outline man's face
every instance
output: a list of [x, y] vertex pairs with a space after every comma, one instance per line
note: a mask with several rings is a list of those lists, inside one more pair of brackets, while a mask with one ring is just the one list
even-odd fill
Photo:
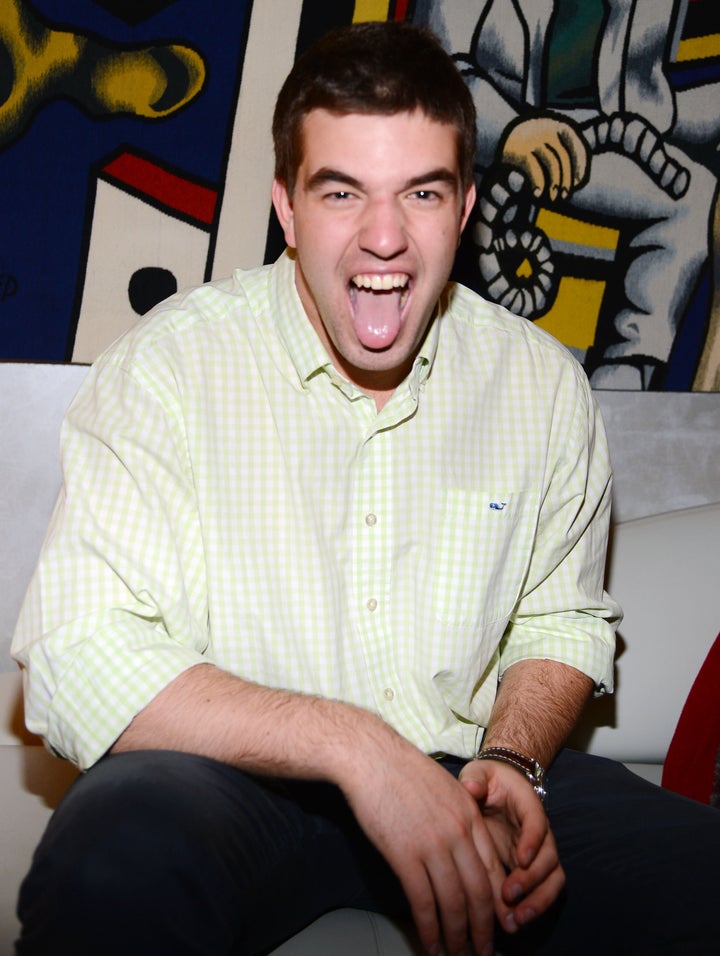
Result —
[[462, 228], [474, 202], [474, 186], [463, 192], [458, 165], [455, 128], [432, 120], [419, 111], [389, 115], [361, 114], [336, 115], [321, 109], [310, 111], [303, 124], [303, 156], [292, 197], [280, 182], [273, 183], [273, 199], [288, 245], [296, 249], [296, 286], [307, 314], [337, 368], [368, 393], [389, 393], [405, 377], [421, 345], [441, 291], [448, 279]]

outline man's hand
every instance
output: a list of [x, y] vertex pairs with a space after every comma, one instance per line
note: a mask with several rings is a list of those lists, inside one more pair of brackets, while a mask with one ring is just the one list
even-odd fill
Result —
[[[388, 752], [386, 737], [384, 751], [371, 766], [353, 775], [349, 786], [342, 787], [361, 827], [393, 868], [405, 891], [420, 938], [429, 953], [437, 953], [442, 939], [448, 956], [469, 953], [469, 942], [477, 954], [491, 954], [495, 914], [507, 928], [515, 919], [511, 889], [499, 850], [509, 859], [514, 855], [508, 848], [516, 833], [515, 819], [533, 816], [523, 797], [507, 801], [513, 805], [513, 824], [508, 827], [495, 821], [496, 806], [490, 808], [491, 823], [485, 820], [478, 803], [478, 794], [484, 801], [487, 788], [481, 773], [476, 781], [473, 773], [465, 787], [439, 764], [398, 738]], [[523, 836], [521, 854], [524, 863], [531, 864], [529, 846], [541, 841], [537, 823]], [[521, 893], [533, 880], [538, 868], [531, 866], [530, 876], [523, 872], [520, 877]], [[540, 911], [543, 893], [532, 895], [530, 904]], [[542, 809], [532, 789], [526, 784], [531, 799]]]
[[[449, 956], [467, 953], [469, 941], [478, 955], [491, 954], [494, 916], [509, 933], [546, 912], [559, 896], [566, 880], [546, 813], [531, 783], [513, 767], [496, 760], [470, 761], [457, 779], [385, 726], [369, 722], [350, 768], [336, 777], [366, 834], [381, 851], [398, 876], [408, 897], [419, 935], [429, 952], [437, 952], [441, 933]], [[592, 681], [580, 671], [557, 661], [533, 659], [517, 662], [503, 673], [484, 744], [510, 747], [531, 754], [548, 767], [573, 724], [592, 688]]]
[[[402, 737], [376, 715], [348, 704], [257, 686], [203, 663], [186, 671], [160, 692], [133, 720], [112, 748], [116, 752], [152, 747], [204, 754], [254, 773], [333, 782], [341, 788], [365, 833], [387, 860], [403, 886], [421, 939], [429, 952], [438, 952], [442, 938], [448, 956], [461, 956], [472, 946], [478, 956], [492, 953], [494, 917], [508, 930], [543, 912], [557, 896], [564, 880], [544, 810], [528, 781], [512, 767], [490, 761], [471, 762], [462, 772], [460, 781]], [[590, 689], [587, 677], [554, 662], [529, 661], [516, 663], [505, 673], [492, 715], [498, 746], [508, 741], [520, 750], [526, 740], [511, 729], [518, 698], [545, 717], [545, 736], [530, 747], [546, 764]], [[561, 715], [547, 705], [547, 700], [564, 700]]]
[[506, 931], [511, 932], [545, 912], [557, 898], [564, 884], [565, 876], [560, 864], [554, 839], [543, 807], [531, 784], [516, 769], [498, 761], [486, 760], [467, 763], [460, 775], [460, 781], [480, 805], [485, 823], [499, 857], [507, 871], [501, 887], [501, 896], [507, 910], [497, 909], [498, 918]]
[[[510, 932], [545, 912], [558, 897], [565, 880], [545, 811], [532, 785], [517, 769], [502, 762], [489, 759], [467, 763], [460, 775], [460, 781], [479, 804], [488, 831], [507, 874], [501, 886], [501, 898], [511, 912], [496, 911], [501, 924]], [[499, 686], [489, 726], [483, 741], [484, 747], [505, 746], [535, 757], [543, 766], [548, 767], [576, 720], [592, 689], [592, 681], [584, 674], [571, 666], [551, 660], [531, 659], [517, 662], [506, 670]]]
[[376, 715], [348, 704], [261, 687], [224, 673], [211, 665], [197, 665], [175, 679], [137, 715], [112, 748], [116, 752], [152, 747], [202, 753], [254, 773], [333, 782], [342, 789], [363, 830], [393, 868], [405, 890], [420, 937], [429, 952], [438, 952], [442, 938], [448, 956], [466, 953], [470, 942], [477, 954], [492, 953], [493, 922], [495, 913], [505, 920], [511, 909], [501, 895], [506, 873], [493, 839], [472, 794], [446, 770], [399, 735]]

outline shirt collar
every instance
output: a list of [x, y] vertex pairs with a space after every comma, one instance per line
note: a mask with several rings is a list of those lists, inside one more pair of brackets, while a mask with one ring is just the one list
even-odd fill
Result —
[[[295, 285], [295, 261], [293, 253], [286, 249], [273, 266], [272, 293], [277, 328], [302, 386], [306, 388], [317, 373], [324, 371], [334, 380], [342, 378], [334, 367], [331, 359], [308, 319]], [[439, 340], [440, 322], [437, 314], [431, 323], [407, 380], [413, 398], [417, 399], [417, 394], [429, 375], [436, 355]], [[441, 300], [437, 313], [444, 311], [444, 304]], [[348, 382], [350, 391], [356, 391], [355, 386]]]
[[274, 316], [278, 331], [299, 379], [303, 387], [307, 387], [309, 381], [315, 374], [331, 365], [331, 360], [308, 319], [295, 285], [295, 261], [291, 250], [286, 250], [276, 262], [272, 272], [271, 300], [274, 307]]

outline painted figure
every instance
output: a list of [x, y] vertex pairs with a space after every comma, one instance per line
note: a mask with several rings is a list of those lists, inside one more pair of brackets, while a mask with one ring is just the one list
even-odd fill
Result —
[[[666, 76], [665, 63], [675, 43], [682, 5], [670, 0], [490, 0], [466, 3], [419, 0], [415, 20], [429, 24], [460, 63], [482, 118], [478, 135], [478, 169], [481, 178], [497, 162], [516, 175], [499, 183], [501, 205], [489, 198], [491, 212], [501, 218], [507, 197], [528, 187], [535, 203], [551, 204], [581, 219], [618, 225], [623, 234], [617, 258], [623, 281], [605, 295], [594, 346], [582, 357], [594, 387], [641, 389], [661, 385], [676, 334], [708, 258], [708, 223], [718, 183], [714, 172], [690, 157], [674, 139], [683, 126], [678, 120], [678, 101]], [[503, 298], [509, 291], [502, 282], [492, 295], [494, 223], [482, 219], [475, 232], [486, 293], [530, 318], [551, 303], [553, 281], [546, 251], [535, 237], [535, 302], [530, 306]]]

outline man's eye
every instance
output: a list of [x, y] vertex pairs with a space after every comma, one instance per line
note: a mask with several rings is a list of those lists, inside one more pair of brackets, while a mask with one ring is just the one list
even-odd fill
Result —
[[347, 191], [342, 190], [338, 190], [327, 194], [327, 198], [332, 201], [343, 201], [351, 198], [352, 194]]
[[412, 198], [427, 202], [436, 200], [440, 197], [437, 192], [433, 190], [423, 189], [418, 189], [411, 194]]

